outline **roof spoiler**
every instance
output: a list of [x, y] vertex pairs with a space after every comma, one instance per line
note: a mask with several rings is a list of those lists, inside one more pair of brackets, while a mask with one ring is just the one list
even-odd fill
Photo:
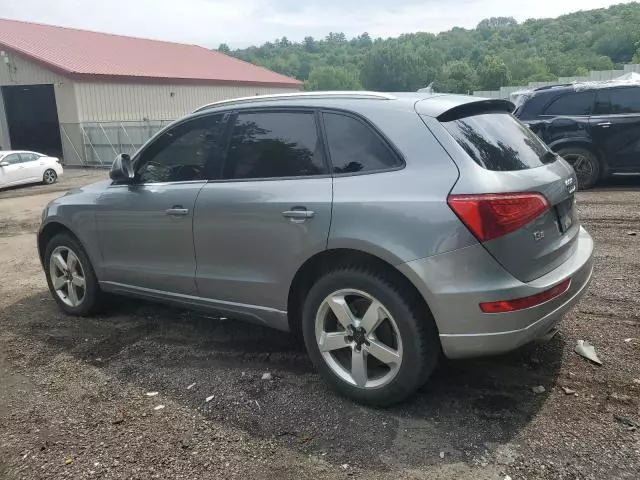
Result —
[[512, 113], [516, 107], [511, 101], [500, 99], [484, 99], [482, 100], [469, 102], [460, 104], [449, 109], [436, 117], [441, 122], [446, 122], [460, 119], [466, 117], [485, 113], [502, 112]]

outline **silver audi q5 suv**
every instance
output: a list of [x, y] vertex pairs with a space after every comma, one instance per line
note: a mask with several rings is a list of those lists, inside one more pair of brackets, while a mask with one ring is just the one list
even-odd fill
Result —
[[51, 202], [44, 211], [38, 237], [39, 252], [52, 295], [65, 313], [82, 316], [97, 312], [107, 294], [124, 294], [204, 310], [302, 335], [313, 364], [332, 388], [360, 402], [384, 406], [406, 398], [427, 380], [439, 357], [462, 358], [506, 352], [550, 332], [585, 292], [592, 272], [593, 241], [577, 219], [574, 196], [577, 182], [573, 169], [511, 115], [512, 103], [446, 94], [351, 92], [318, 92], [253, 97], [209, 104], [166, 127], [132, 156], [118, 155], [107, 180], [71, 192]]

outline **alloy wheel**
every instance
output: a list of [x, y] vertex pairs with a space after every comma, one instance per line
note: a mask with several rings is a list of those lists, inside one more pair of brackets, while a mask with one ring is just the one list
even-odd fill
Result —
[[390, 383], [398, 374], [402, 361], [402, 342], [397, 323], [383, 304], [368, 293], [352, 289], [343, 289], [332, 293], [324, 299], [317, 311], [315, 322], [315, 335], [318, 347], [324, 360], [334, 374], [349, 384], [365, 389], [382, 387]]
[[46, 170], [44, 174], [44, 182], [47, 184], [51, 184], [55, 182], [57, 178], [57, 174], [52, 170]]
[[589, 184], [594, 174], [594, 166], [590, 160], [584, 154], [578, 153], [569, 153], [563, 157], [573, 168], [576, 173], [579, 185], [584, 185]]
[[67, 305], [71, 307], [78, 307], [84, 300], [86, 293], [86, 281], [82, 265], [77, 256], [70, 248], [63, 246], [59, 246], [54, 249], [51, 255], [49, 263], [49, 273], [52, 285], [57, 296]]

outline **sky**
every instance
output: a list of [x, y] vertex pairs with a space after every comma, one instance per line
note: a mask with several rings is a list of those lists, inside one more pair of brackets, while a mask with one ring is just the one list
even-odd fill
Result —
[[456, 27], [473, 28], [483, 19], [494, 16], [511, 16], [521, 21], [531, 18], [554, 17], [575, 11], [605, 7], [631, 0], [535, 0], [531, 1], [515, 0], [0, 0], [0, 18], [4, 18], [52, 24], [98, 31], [200, 45], [211, 48], [225, 42], [234, 49], [258, 44], [285, 36], [297, 42], [309, 35], [321, 39], [331, 32], [343, 32], [350, 38], [366, 31], [373, 37], [390, 37], [420, 31], [436, 33]]

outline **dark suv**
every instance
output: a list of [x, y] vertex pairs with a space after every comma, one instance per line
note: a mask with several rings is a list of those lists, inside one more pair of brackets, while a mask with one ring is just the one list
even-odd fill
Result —
[[522, 96], [516, 103], [515, 115], [526, 124], [556, 152], [565, 158], [575, 168], [580, 188], [590, 188], [601, 178], [611, 175], [640, 174], [640, 84], [604, 82], [598, 83], [563, 85], [539, 88]]

